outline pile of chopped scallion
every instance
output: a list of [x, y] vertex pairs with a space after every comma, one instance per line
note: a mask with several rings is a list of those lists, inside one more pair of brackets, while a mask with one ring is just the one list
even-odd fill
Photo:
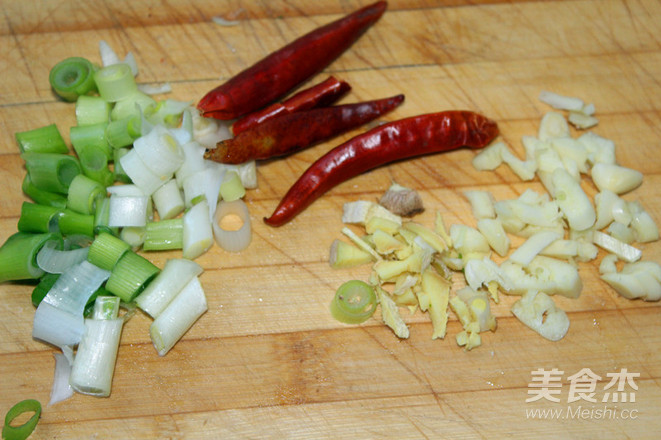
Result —
[[[68, 130], [72, 152], [55, 123], [15, 134], [26, 171], [21, 189], [30, 200], [23, 203], [16, 231], [0, 248], [0, 282], [34, 280], [32, 299], [35, 310], [32, 337], [62, 350], [56, 354], [56, 369], [51, 404], [66, 399], [75, 392], [109, 397], [122, 327], [138, 308], [153, 319], [149, 334], [158, 354], [164, 356], [208, 308], [200, 277], [203, 268], [193, 260], [208, 250], [214, 241], [231, 253], [245, 249], [251, 241], [250, 220], [243, 198], [246, 188], [256, 188], [255, 162], [236, 166], [223, 165], [203, 159], [205, 149], [230, 136], [228, 127], [201, 117], [188, 101], [156, 100], [148, 93], [169, 91], [169, 86], [139, 85], [136, 81], [137, 67], [131, 55], [122, 62], [104, 41], [100, 43], [102, 67], [80, 57], [67, 58], [53, 67], [49, 76], [53, 90], [62, 99], [75, 104], [76, 125]], [[161, 269], [143, 256], [144, 252], [182, 250], [181, 258], [169, 259]], [[238, 231], [220, 229], [220, 216], [242, 211], [243, 227]]]

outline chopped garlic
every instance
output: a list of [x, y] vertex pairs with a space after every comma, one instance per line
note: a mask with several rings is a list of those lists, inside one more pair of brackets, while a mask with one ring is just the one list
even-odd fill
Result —
[[582, 111], [585, 105], [583, 101], [579, 98], [575, 97], [564, 96], [553, 92], [547, 91], [542, 91], [539, 95], [538, 99], [556, 109], [561, 110], [578, 111]]
[[496, 263], [487, 257], [484, 257], [482, 260], [474, 259], [467, 262], [464, 269], [464, 275], [468, 286], [475, 290], [477, 290], [494, 282], [504, 290], [508, 291], [512, 288], [512, 283]]
[[555, 190], [554, 196], [558, 206], [567, 220], [571, 229], [580, 231], [590, 228], [595, 223], [596, 217], [596, 213], [587, 194], [582, 189], [579, 182], [575, 180], [563, 169], [556, 169], [553, 173], [552, 179]]
[[598, 163], [593, 166], [591, 170], [591, 176], [594, 183], [600, 191], [609, 190], [617, 194], [621, 194], [626, 193], [640, 186], [642, 182], [643, 176], [639, 171], [613, 164]]
[[483, 218], [483, 219], [478, 220], [477, 225], [478, 230], [485, 238], [492, 249], [501, 256], [505, 256], [509, 252], [511, 241], [504, 229], [500, 219]]
[[501, 151], [502, 159], [519, 178], [525, 181], [529, 181], [533, 179], [535, 175], [535, 171], [537, 170], [537, 165], [536, 161], [532, 160], [523, 161], [517, 157], [506, 147]]
[[574, 126], [579, 129], [587, 129], [592, 127], [598, 124], [598, 119], [593, 116], [585, 114], [581, 111], [571, 111], [568, 117], [568, 121]]
[[473, 158], [472, 163], [475, 169], [482, 171], [492, 171], [499, 167], [503, 162], [502, 152], [507, 149], [506, 145], [502, 142], [495, 142], [483, 149]]
[[646, 301], [659, 301], [661, 298], [661, 267], [657, 262], [643, 261], [626, 264], [619, 273], [610, 271], [602, 275], [601, 278], [617, 291], [622, 296], [629, 299], [642, 299]]
[[474, 217], [479, 220], [484, 218], [493, 219], [496, 215], [493, 205], [494, 201], [493, 195], [489, 191], [474, 190], [469, 191], [465, 191], [464, 195], [470, 203]]
[[609, 273], [616, 273], [617, 269], [616, 264], [618, 260], [617, 256], [613, 254], [607, 254], [602, 260], [599, 267], [599, 272], [603, 275]]
[[566, 334], [569, 328], [569, 320], [566, 313], [562, 310], [557, 308], [551, 297], [542, 292], [532, 290], [525, 293], [520, 300], [514, 303], [511, 309], [512, 313], [522, 322], [527, 326], [545, 338], [553, 341], [557, 341], [563, 338]]
[[510, 280], [512, 287], [508, 293], [517, 295], [521, 295], [530, 290], [536, 290], [543, 291], [551, 295], [557, 294], [572, 298], [577, 298], [581, 293], [583, 286], [582, 281], [575, 266], [567, 262], [544, 256], [538, 254], [526, 268], [509, 260], [502, 263], [500, 267], [505, 276]]
[[631, 226], [635, 234], [636, 240], [641, 243], [645, 243], [655, 241], [659, 239], [659, 231], [657, 226], [650, 214], [645, 211], [640, 202], [629, 202], [628, 205], [630, 214], [632, 215]]
[[566, 137], [570, 135], [570, 131], [569, 126], [563, 114], [554, 111], [546, 113], [542, 118], [538, 132], [538, 138], [543, 141], [561, 137]]
[[600, 136], [592, 132], [587, 132], [577, 138], [578, 142], [582, 143], [585, 147], [588, 154], [588, 161], [593, 164], [601, 163], [610, 164], [616, 164], [615, 147], [615, 143], [611, 140]]
[[596, 230], [593, 234], [593, 243], [603, 249], [616, 255], [621, 259], [627, 262], [634, 262], [639, 260], [642, 255], [642, 251], [609, 235]]
[[525, 267], [528, 266], [537, 255], [548, 246], [555, 241], [563, 237], [554, 231], [543, 231], [533, 235], [530, 237], [510, 255], [509, 260]]

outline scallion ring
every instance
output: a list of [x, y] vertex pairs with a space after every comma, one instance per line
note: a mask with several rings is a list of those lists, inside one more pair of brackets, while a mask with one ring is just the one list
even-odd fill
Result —
[[[18, 403], [11, 408], [6, 415], [4, 426], [2, 432], [2, 438], [8, 440], [23, 440], [28, 438], [34, 430], [40, 418], [42, 408], [39, 401], [32, 399], [27, 399]], [[33, 416], [23, 424], [19, 426], [11, 426], [12, 421], [21, 415], [29, 412], [34, 412]]]
[[[213, 233], [216, 243], [225, 250], [231, 252], [239, 252], [245, 249], [249, 246], [252, 237], [250, 216], [246, 205], [241, 198], [230, 202], [220, 201], [214, 214]], [[225, 229], [222, 224], [225, 217], [230, 217], [235, 215], [241, 222], [241, 226], [236, 229]]]
[[376, 309], [376, 296], [373, 288], [365, 282], [357, 280], [351, 280], [343, 284], [339, 287], [331, 304], [330, 308], [332, 316], [339, 321], [348, 324], [359, 324], [365, 321], [372, 316]]
[[70, 102], [76, 101], [79, 96], [87, 94], [96, 89], [94, 77], [95, 68], [89, 60], [81, 57], [70, 57], [56, 64], [51, 70], [49, 76], [50, 83], [55, 93], [63, 99]]

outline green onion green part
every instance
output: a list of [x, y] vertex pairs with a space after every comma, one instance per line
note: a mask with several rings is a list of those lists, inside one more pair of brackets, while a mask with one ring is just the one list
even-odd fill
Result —
[[339, 321], [348, 324], [358, 324], [367, 320], [376, 311], [376, 296], [373, 288], [365, 282], [358, 280], [352, 280], [340, 285], [330, 306], [332, 316]]
[[98, 182], [82, 174], [80, 174], [73, 179], [69, 187], [67, 207], [76, 212], [83, 214], [94, 214], [96, 210], [96, 205], [99, 200], [105, 197], [106, 193], [105, 187]]
[[[2, 438], [5, 440], [25, 440], [30, 436], [36, 427], [40, 418], [42, 409], [40, 402], [33, 399], [27, 399], [16, 404], [6, 413], [4, 426], [2, 432]], [[24, 414], [30, 412], [34, 413], [25, 423], [19, 426], [13, 426], [12, 423], [15, 419]]]
[[69, 152], [68, 147], [63, 139], [59, 130], [55, 124], [51, 124], [39, 128], [22, 132], [17, 132], [15, 136], [21, 153], [27, 152], [46, 153], [54, 153], [65, 154]]
[[43, 205], [27, 202], [23, 202], [21, 209], [21, 214], [18, 221], [17, 228], [19, 232], [40, 233], [58, 232], [58, 222], [61, 209], [53, 206]]
[[106, 128], [106, 138], [109, 145], [114, 149], [127, 147], [133, 144], [134, 140], [140, 136], [140, 130], [141, 122], [140, 117], [130, 116], [125, 118], [111, 121]]
[[59, 234], [51, 233], [37, 234], [22, 232], [17, 232], [8, 238], [4, 244], [0, 247], [0, 283], [7, 281], [37, 279], [43, 275], [44, 271], [38, 267], [36, 260], [37, 254], [46, 243], [52, 241], [57, 241], [59, 246], [62, 247], [62, 238]]
[[130, 151], [128, 148], [118, 148], [114, 150], [114, 158], [113, 162], [114, 166], [113, 172], [114, 180], [117, 182], [127, 183], [131, 183], [131, 180], [122, 167], [120, 159]]
[[137, 84], [130, 68], [127, 64], [119, 63], [104, 67], [94, 73], [94, 77], [100, 96], [106, 101], [114, 103], [126, 98], [137, 91]]
[[98, 96], [90, 96], [84, 95], [77, 98], [75, 106], [75, 112], [77, 123], [80, 126], [94, 125], [101, 123], [106, 123], [109, 121], [110, 117], [111, 104]]
[[31, 294], [31, 299], [32, 303], [35, 308], [40, 304], [43, 299], [48, 293], [55, 283], [61, 274], [57, 273], [45, 273], [39, 280], [39, 282], [34, 288]]
[[141, 118], [142, 114], [146, 109], [156, 105], [156, 101], [150, 96], [137, 90], [117, 102], [116, 102], [111, 112], [111, 120], [119, 120], [131, 117], [136, 117]]
[[50, 206], [62, 209], [66, 208], [67, 199], [64, 195], [40, 189], [35, 186], [32, 182], [28, 173], [26, 173], [22, 183], [22, 192], [37, 204]]
[[117, 263], [130, 249], [130, 245], [115, 236], [108, 233], [100, 233], [94, 240], [90, 247], [88, 255], [88, 261], [96, 266], [108, 271], [112, 271]]
[[68, 209], [64, 209], [61, 214], [58, 222], [59, 230], [62, 235], [83, 235], [89, 237], [94, 237], [94, 215], [90, 214], [82, 214]]
[[180, 218], [162, 220], [155, 222], [149, 222], [146, 226], [143, 248], [146, 251], [151, 251], [174, 250], [183, 249], [183, 218], [179, 217]]
[[94, 231], [95, 235], [99, 235], [103, 232], [108, 233], [115, 236], [118, 234], [118, 228], [111, 227], [109, 226], [110, 200], [108, 197], [104, 197], [104, 198], [97, 200], [95, 213], [94, 214]]
[[85, 149], [92, 147], [103, 151], [108, 159], [112, 159], [112, 152], [110, 147], [106, 138], [106, 129], [108, 125], [108, 122], [103, 122], [91, 125], [77, 126], [70, 127], [70, 139], [75, 151], [79, 156], [83, 153]]
[[73, 102], [77, 100], [79, 96], [88, 94], [96, 90], [96, 85], [94, 79], [95, 68], [89, 60], [79, 57], [70, 57], [56, 64], [51, 70], [49, 75], [49, 79], [51, 86], [56, 94], [66, 101]]
[[43, 190], [57, 193], [66, 194], [70, 184], [74, 177], [82, 172], [80, 163], [74, 156], [63, 154], [26, 152], [21, 155], [25, 163], [31, 181], [34, 186]]
[[89, 146], [79, 153], [79, 158], [82, 171], [88, 177], [98, 182], [105, 187], [109, 186], [114, 182], [115, 178], [113, 171], [110, 170], [108, 163], [108, 158], [106, 152], [100, 148]]
[[113, 269], [109, 278], [106, 283], [106, 289], [121, 299], [125, 302], [131, 302], [146, 286], [154, 277], [158, 275], [160, 269], [143, 257], [131, 251], [124, 254], [119, 260]]

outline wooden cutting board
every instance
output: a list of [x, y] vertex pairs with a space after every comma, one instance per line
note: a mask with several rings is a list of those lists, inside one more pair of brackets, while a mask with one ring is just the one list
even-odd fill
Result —
[[[140, 313], [125, 325], [110, 398], [78, 396], [48, 407], [56, 351], [30, 338], [33, 312], [28, 284], [12, 283], [0, 285], [0, 414], [22, 399], [37, 398], [45, 407], [33, 438], [101, 439], [268, 438], [326, 439], [349, 438], [658, 438], [660, 432], [661, 368], [660, 304], [624, 300], [599, 279], [599, 259], [578, 266], [585, 287], [579, 299], [556, 298], [558, 306], [567, 311], [572, 324], [565, 339], [550, 343], [526, 328], [508, 311], [516, 298], [506, 296], [494, 307], [499, 329], [483, 334], [483, 345], [467, 353], [453, 340], [462, 327], [451, 314], [446, 340], [431, 340], [432, 327], [426, 314], [402, 312], [412, 332], [407, 340], [398, 340], [377, 314], [361, 326], [338, 324], [327, 310], [336, 288], [347, 279], [367, 279], [370, 267], [334, 271], [327, 264], [330, 242], [342, 236], [341, 205], [352, 200], [376, 200], [393, 181], [419, 191], [427, 209], [415, 221], [431, 226], [437, 210], [451, 223], [475, 224], [464, 190], [487, 189], [498, 199], [514, 198], [529, 188], [544, 191], [538, 180], [523, 182], [504, 165], [493, 172], [477, 172], [470, 164], [475, 152], [466, 150], [396, 163], [348, 181], [330, 191], [288, 225], [273, 229], [262, 222], [293, 182], [314, 159], [359, 130], [285, 159], [258, 165], [258, 188], [246, 194], [254, 228], [251, 247], [236, 255], [215, 247], [197, 260], [206, 269], [201, 278], [209, 302], [209, 310], [166, 357], [158, 357], [147, 335], [150, 320]], [[544, 89], [594, 102], [600, 123], [593, 131], [616, 142], [618, 163], [644, 172], [644, 184], [624, 198], [640, 201], [656, 221], [661, 223], [661, 140], [661, 2], [654, 0], [544, 1], [392, 0], [384, 17], [347, 52], [312, 81], [333, 74], [354, 86], [345, 103], [405, 93], [406, 102], [384, 120], [449, 109], [471, 109], [497, 120], [504, 140], [517, 155], [523, 155], [521, 136], [536, 134], [539, 120], [550, 108], [536, 98]], [[140, 67], [138, 81], [151, 84], [170, 83], [174, 91], [166, 97], [195, 102], [208, 90], [300, 35], [369, 3], [361, 0], [273, 1], [26, 1], [3, 1], [0, 23], [0, 141], [2, 192], [0, 196], [0, 240], [14, 233], [22, 200], [20, 185], [25, 172], [12, 134], [55, 122], [66, 137], [75, 120], [72, 105], [57, 101], [48, 87], [49, 68], [65, 57], [82, 56], [99, 62], [98, 41], [104, 39], [121, 54], [132, 51]], [[558, 403], [545, 398], [527, 403], [535, 389], [536, 371], [558, 369]], [[610, 381], [625, 369], [635, 376], [621, 391], [634, 395], [635, 402], [616, 402], [607, 394]], [[570, 403], [577, 381], [570, 378], [585, 369], [600, 377], [593, 391]], [[645, 259], [661, 262], [661, 243], [640, 244]], [[177, 252], [147, 254], [160, 267]], [[232, 27], [212, 23], [214, 15], [239, 22]], [[453, 290], [463, 287], [463, 277], [456, 275]]]

